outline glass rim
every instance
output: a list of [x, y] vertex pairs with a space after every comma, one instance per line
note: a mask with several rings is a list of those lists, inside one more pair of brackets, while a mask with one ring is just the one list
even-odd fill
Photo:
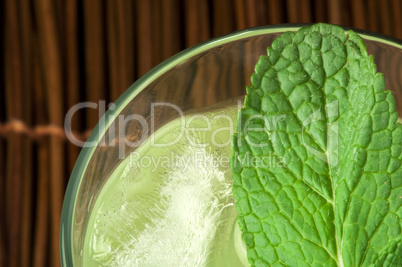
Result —
[[[112, 110], [108, 109], [100, 121], [105, 118], [118, 114], [145, 88], [159, 77], [175, 66], [185, 61], [198, 54], [215, 47], [229, 43], [233, 41], [261, 35], [291, 31], [296, 31], [301, 28], [311, 26], [317, 23], [289, 23], [287, 24], [278, 24], [261, 26], [235, 31], [231, 33], [217, 37], [212, 38], [185, 49], [170, 57], [154, 67], [136, 81], [122, 93], [114, 103], [116, 107]], [[92, 131], [85, 144], [97, 143], [95, 145], [87, 147], [83, 147], [77, 159], [72, 172], [70, 176], [63, 200], [60, 229], [60, 254], [62, 266], [69, 266], [73, 264], [71, 243], [73, 239], [72, 232], [72, 224], [76, 199], [83, 175], [94, 152], [101, 139], [110, 125], [111, 121], [106, 120], [102, 126], [99, 121]], [[395, 47], [402, 50], [402, 40], [380, 33], [338, 25], [345, 30], [352, 30], [359, 34], [363, 39], [384, 43]]]

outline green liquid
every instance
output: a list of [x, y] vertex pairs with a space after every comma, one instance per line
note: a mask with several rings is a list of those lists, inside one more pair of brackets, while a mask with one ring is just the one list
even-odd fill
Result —
[[168, 123], [160, 129], [130, 156], [123, 161], [109, 178], [97, 199], [90, 217], [85, 237], [85, 245], [82, 253], [84, 266], [244, 266], [248, 265], [236, 220], [237, 212], [234, 205], [234, 198], [232, 194], [232, 179], [229, 165], [230, 145], [230, 137], [234, 129], [238, 110], [237, 101], [231, 101], [218, 107], [195, 111], [185, 116], [183, 120], [177, 119]]

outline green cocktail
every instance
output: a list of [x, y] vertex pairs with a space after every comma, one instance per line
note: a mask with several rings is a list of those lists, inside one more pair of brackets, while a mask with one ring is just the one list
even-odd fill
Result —
[[[295, 31], [302, 25], [286, 25], [265, 27], [241, 31], [204, 43], [182, 52], [161, 64], [140, 79], [121, 96], [113, 109], [105, 113], [106, 120], [101, 119], [82, 151], [71, 176], [64, 201], [60, 237], [62, 266], [247, 266], [246, 252], [237, 227], [229, 163], [230, 147], [229, 136], [233, 133], [237, 114], [237, 101], [223, 102], [244, 95], [246, 86], [250, 84], [250, 76], [256, 63], [277, 36], [286, 31]], [[378, 61], [378, 69], [384, 72], [386, 81], [396, 92], [396, 103], [400, 106], [400, 68], [402, 43], [397, 41], [370, 33], [362, 33], [368, 48]], [[155, 125], [152, 119], [152, 103], [163, 103], [173, 104], [185, 112], [184, 121], [170, 110], [162, 108], [155, 118]], [[155, 133], [142, 143], [141, 137], [152, 131], [154, 125]], [[143, 121], [151, 130], [142, 128]], [[132, 144], [142, 144], [137, 148]]]
[[109, 178], [96, 201], [92, 211], [85, 236], [85, 244], [83, 254], [84, 266], [243, 266], [247, 261], [236, 222], [236, 212], [232, 190], [232, 175], [229, 167], [230, 137], [233, 132], [238, 110], [238, 101], [229, 101], [223, 105], [205, 110], [195, 110], [184, 117], [173, 120], [157, 131], [142, 145], [119, 165]]

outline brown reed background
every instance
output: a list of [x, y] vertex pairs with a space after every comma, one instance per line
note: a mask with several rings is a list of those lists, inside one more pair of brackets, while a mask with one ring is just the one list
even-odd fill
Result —
[[[62, 1], [42, 0], [5, 0], [0, 3], [1, 36], [0, 71], [0, 266], [59, 266], [59, 227], [62, 202], [67, 182], [80, 149], [67, 141], [63, 130], [64, 116], [71, 107], [79, 102], [104, 100], [111, 103], [131, 84], [154, 66], [183, 49], [213, 37], [250, 27], [282, 23], [313, 22], [325, 22], [375, 31], [402, 39], [402, 0], [396, 0], [196, 0], [83, 0], [66, 0]], [[75, 114], [72, 126], [77, 136], [84, 141], [98, 120], [97, 110], [86, 109]]]

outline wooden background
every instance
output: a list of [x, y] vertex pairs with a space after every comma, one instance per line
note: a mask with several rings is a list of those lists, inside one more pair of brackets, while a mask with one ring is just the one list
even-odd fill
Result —
[[[2, 0], [0, 4], [0, 201], [0, 266], [59, 266], [59, 228], [62, 200], [68, 179], [80, 149], [67, 141], [63, 130], [64, 116], [73, 105], [83, 101], [100, 101], [113, 102], [128, 86], [158, 63], [185, 48], [210, 38], [241, 29], [262, 25], [302, 22], [325, 22], [375, 31], [402, 39], [402, 0], [189, 0], [63, 0]], [[73, 131], [84, 141], [98, 121], [97, 111], [86, 109], [73, 118]]]

